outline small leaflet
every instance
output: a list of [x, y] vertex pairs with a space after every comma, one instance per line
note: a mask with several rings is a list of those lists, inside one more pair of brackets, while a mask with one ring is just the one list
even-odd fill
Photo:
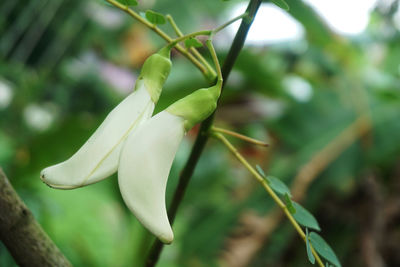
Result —
[[292, 196], [288, 187], [279, 179], [275, 177], [271, 176], [266, 176], [266, 175], [262, 168], [258, 165], [256, 165], [256, 169], [259, 173], [267, 182], [275, 192], [284, 196], [286, 194], [290, 197]]
[[298, 223], [304, 226], [315, 230], [320, 231], [320, 228], [318, 223], [314, 216], [307, 210], [302, 206], [299, 204], [295, 202], [293, 202], [293, 205], [296, 211], [293, 215], [293, 216]]
[[283, 9], [284, 10], [288, 11], [289, 9], [289, 5], [283, 0], [271, 0], [272, 4], [273, 3], [277, 6]]
[[190, 39], [186, 39], [184, 43], [187, 48], [194, 47], [198, 48], [203, 46], [203, 44], [195, 38], [188, 38]]
[[291, 214], [295, 214], [296, 212], [296, 210], [291, 199], [290, 200], [290, 196], [286, 193], [285, 193], [284, 197], [287, 209], [288, 209]]
[[310, 246], [309, 235], [308, 228], [306, 228], [306, 245], [307, 255], [309, 260], [313, 265], [315, 262], [315, 258], [313, 254]]
[[291, 196], [291, 194], [289, 189], [286, 185], [286, 184], [281, 181], [281, 180], [277, 178], [272, 176], [268, 176], [267, 179], [269, 182], [271, 187], [275, 192], [280, 194], [283, 195], [287, 194], [290, 198]]
[[166, 23], [166, 19], [165, 19], [164, 15], [161, 14], [151, 10], [147, 10], [145, 13], [145, 16], [148, 21], [156, 25], [164, 24]]
[[118, 2], [127, 6], [137, 6], [138, 4], [139, 3], [135, 0], [117, 0]]
[[256, 165], [256, 169], [259, 173], [264, 179], [267, 179], [266, 175], [262, 168], [258, 165]]
[[335, 253], [332, 249], [328, 244], [321, 236], [314, 232], [311, 232], [309, 236], [310, 237], [310, 241], [314, 249], [324, 258], [337, 267], [341, 267], [341, 265]]

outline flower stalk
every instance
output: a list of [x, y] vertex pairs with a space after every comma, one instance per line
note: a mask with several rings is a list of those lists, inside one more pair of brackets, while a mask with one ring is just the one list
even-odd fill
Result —
[[213, 126], [211, 130], [215, 132], [219, 132], [220, 133], [229, 135], [237, 138], [252, 144], [265, 147], [269, 146], [269, 144], [259, 140], [243, 135], [236, 132], [221, 128], [220, 128]]
[[[127, 6], [122, 4], [115, 0], [106, 0], [107, 2], [123, 11], [145, 26], [149, 28], [167, 42], [169, 43], [174, 40], [167, 34], [154, 24], [151, 23], [134, 11]], [[201, 71], [203, 75], [208, 81], [212, 81], [216, 74], [211, 73], [204, 67], [202, 63], [198, 60], [190, 53], [186, 49], [180, 45], [175, 46], [175, 48], [190, 61]]]
[[[207, 69], [209, 73], [212, 73], [215, 78], [216, 75], [215, 71], [213, 68], [208, 62], [200, 53], [195, 47], [190, 47], [190, 49], [189, 49]], [[175, 32], [178, 37], [180, 37], [184, 36], [184, 35], [175, 22], [172, 16], [168, 14], [166, 16], [167, 21], [171, 24], [171, 26]]]

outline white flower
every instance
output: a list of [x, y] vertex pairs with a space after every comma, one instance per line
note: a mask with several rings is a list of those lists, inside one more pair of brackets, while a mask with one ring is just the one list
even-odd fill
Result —
[[138, 127], [143, 122], [149, 119], [153, 113], [155, 104], [158, 100], [163, 85], [168, 76], [171, 67], [170, 54], [170, 48], [164, 48], [157, 53], [152, 55], [145, 61], [140, 75], [136, 83], [134, 92], [127, 97], [116, 107], [112, 110], [100, 126], [81, 148], [71, 157], [65, 161], [42, 170], [40, 177], [47, 184], [52, 187], [62, 189], [72, 189], [94, 183], [106, 178], [115, 172], [118, 167], [120, 152], [126, 137]]
[[151, 116], [154, 109], [154, 104], [151, 99], [150, 95], [142, 82], [137, 89], [112, 110], [100, 126], [81, 148], [71, 157], [67, 160], [58, 164], [45, 168], [41, 173], [41, 179], [51, 187], [63, 189], [71, 189], [94, 183], [106, 178], [112, 174], [117, 170], [120, 152], [124, 141], [129, 134], [133, 130], [144, 121], [148, 120]]
[[179, 146], [186, 132], [199, 122], [205, 119], [215, 110], [217, 100], [221, 91], [222, 79], [218, 80], [217, 84], [209, 88], [198, 90], [173, 104], [165, 110], [150, 118], [161, 91], [162, 86], [168, 75], [170, 66], [169, 53], [167, 49], [168, 61], [166, 61], [165, 50], [161, 50], [152, 60], [147, 60], [143, 67], [134, 92], [123, 101], [111, 112], [89, 140], [69, 159], [59, 164], [44, 169], [41, 173], [42, 180], [52, 187], [64, 189], [70, 189], [97, 182], [109, 176], [118, 169], [118, 180], [121, 193], [124, 200], [128, 207], [145, 227], [164, 243], [172, 243], [174, 236], [168, 218], [165, 201], [165, 196], [167, 181], [172, 163]]
[[169, 174], [173, 161], [179, 146], [186, 132], [190, 129], [197, 123], [205, 119], [215, 110], [216, 104], [221, 88], [221, 83], [209, 88], [199, 90], [176, 102], [165, 110], [156, 115], [144, 123], [134, 132], [128, 137], [121, 152], [120, 161], [118, 171], [118, 180], [121, 193], [125, 203], [143, 225], [164, 243], [171, 243], [173, 240], [173, 232], [170, 225], [166, 209], [165, 198], [166, 187]]
[[146, 122], [135, 132], [128, 137], [121, 152], [120, 163], [118, 170], [118, 181], [122, 196], [127, 205], [141, 223], [164, 243], [171, 243], [173, 239], [173, 233], [168, 219], [165, 202], [165, 194], [168, 177], [172, 163], [181, 141], [185, 133], [184, 122], [183, 118], [172, 114], [164, 110]]

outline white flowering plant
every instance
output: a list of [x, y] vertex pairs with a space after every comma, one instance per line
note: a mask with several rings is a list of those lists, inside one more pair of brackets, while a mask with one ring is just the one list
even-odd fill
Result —
[[[183, 36], [170, 15], [165, 16], [153, 11], [147, 11], [144, 18], [130, 8], [138, 3], [133, 0], [105, 0], [110, 4], [124, 11], [150, 28], [166, 40], [168, 44], [146, 60], [132, 92], [112, 110], [102, 123], [81, 148], [67, 160], [43, 169], [39, 177], [50, 187], [58, 189], [74, 189], [102, 181], [117, 172], [120, 192], [126, 205], [143, 226], [158, 238], [149, 254], [148, 266], [154, 266], [163, 246], [160, 242], [170, 244], [175, 239], [171, 225], [182, 196], [195, 164], [184, 170], [182, 188], [178, 186], [175, 200], [168, 209], [165, 201], [166, 189], [171, 167], [180, 144], [187, 132], [197, 124], [203, 122], [199, 134], [196, 151], [201, 151], [208, 137], [213, 137], [225, 145], [261, 185], [281, 209], [300, 236], [304, 241], [309, 261], [323, 267], [328, 265], [341, 266], [338, 259], [333, 251], [317, 232], [321, 230], [314, 216], [293, 200], [290, 190], [282, 181], [275, 177], [267, 176], [258, 165], [255, 169], [225, 136], [229, 135], [257, 145], [268, 146], [265, 143], [213, 125], [213, 114], [217, 108], [224, 82], [224, 78], [228, 76], [234, 61], [227, 60], [226, 67], [222, 72], [212, 41], [214, 35], [235, 21], [242, 20], [244, 38], [232, 48], [238, 53], [259, 6], [261, 1], [251, 1], [246, 12], [215, 29], [196, 32]], [[172, 67], [171, 51], [174, 47], [181, 52], [197, 67], [201, 70], [205, 78], [211, 85], [207, 88], [199, 89], [177, 101], [157, 114], [153, 114], [163, 88]], [[201, 35], [209, 36], [205, 44], [210, 52], [214, 65], [209, 64], [196, 48], [204, 45], [195, 37]], [[156, 26], [166, 22], [170, 22], [178, 36], [172, 39]], [[281, 7], [287, 8], [285, 1], [272, 1]], [[179, 44], [184, 41], [185, 48]], [[320, 256], [326, 259], [325, 264]]]

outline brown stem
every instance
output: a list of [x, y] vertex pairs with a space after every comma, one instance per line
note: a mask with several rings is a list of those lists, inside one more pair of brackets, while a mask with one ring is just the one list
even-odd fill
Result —
[[15, 191], [1, 168], [0, 169], [0, 238], [11, 254], [19, 266], [40, 267], [56, 267], [72, 266], [71, 264], [60, 251], [34, 218], [31, 212], [22, 201]]

